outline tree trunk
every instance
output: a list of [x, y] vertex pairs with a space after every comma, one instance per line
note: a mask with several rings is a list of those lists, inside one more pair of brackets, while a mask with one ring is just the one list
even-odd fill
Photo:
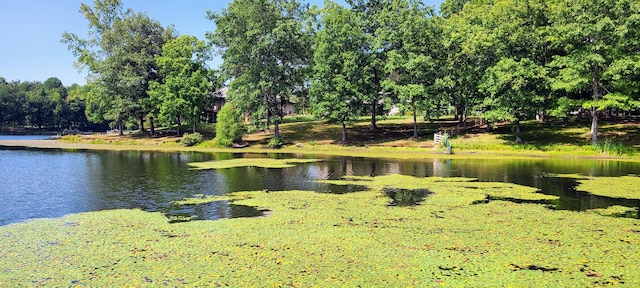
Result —
[[374, 103], [372, 104], [371, 121], [371, 125], [370, 129], [373, 130], [377, 130], [376, 118], [377, 110], [377, 96], [375, 100], [374, 98]]
[[155, 135], [155, 127], [154, 118], [152, 117], [149, 118], [150, 122], [150, 133], [151, 135]]
[[119, 132], [119, 136], [123, 136], [124, 135], [123, 130], [123, 121], [122, 119], [118, 119], [117, 124]]
[[196, 133], [197, 126], [197, 122], [194, 121], [193, 126], [193, 133]]
[[454, 121], [458, 121], [459, 119], [459, 112], [460, 108], [458, 103], [454, 101], [453, 105], [454, 107]]
[[370, 129], [373, 130], [377, 130], [377, 125], [376, 121], [377, 111], [378, 100], [380, 89], [380, 81], [378, 75], [378, 71], [374, 66], [374, 79], [375, 91], [375, 95], [373, 98], [371, 110], [371, 125]]
[[418, 135], [417, 118], [417, 111], [416, 106], [414, 101], [412, 101], [413, 118], [413, 137], [414, 139], [418, 139]]
[[593, 107], [592, 110], [592, 115], [591, 134], [592, 145], [597, 145], [597, 141], [598, 141], [597, 137], [598, 129], [598, 120], [597, 111], [595, 107]]
[[[592, 145], [597, 145], [598, 120], [597, 107], [592, 107], [591, 116], [592, 116], [591, 135], [592, 141]], [[600, 91], [599, 89], [600, 85], [599, 83], [598, 66], [594, 67], [592, 72], [593, 74], [592, 88], [593, 92], [593, 100], [596, 101], [600, 99]]]
[[516, 144], [521, 144], [522, 142], [522, 140], [520, 136], [521, 131], [520, 122], [519, 124], [519, 119], [517, 119], [514, 124], [515, 124], [514, 130], [516, 138]]
[[274, 121], [274, 137], [280, 139], [279, 122], [280, 121]]
[[342, 135], [341, 142], [342, 144], [346, 144], [347, 142], [347, 140], [346, 125], [344, 121], [340, 124], [342, 124]]
[[176, 136], [180, 136], [181, 132], [181, 117], [178, 116], [177, 121], [177, 132]]
[[140, 131], [142, 132], [146, 132], [146, 130], [144, 126], [144, 116], [140, 116], [139, 120], [140, 124]]

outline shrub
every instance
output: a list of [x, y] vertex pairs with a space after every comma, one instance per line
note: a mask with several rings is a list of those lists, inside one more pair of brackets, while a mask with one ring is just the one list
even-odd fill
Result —
[[267, 142], [267, 147], [272, 148], [280, 148], [283, 144], [284, 146], [284, 141], [280, 138], [276, 137], [272, 137], [268, 143]]
[[232, 103], [228, 103], [225, 105], [223, 105], [217, 116], [216, 133], [216, 140], [219, 146], [230, 146], [233, 142], [237, 141], [241, 141], [245, 131], [243, 120], [240, 111], [233, 107]]
[[180, 143], [186, 146], [194, 146], [198, 144], [202, 141], [202, 136], [200, 133], [194, 132], [196, 133], [185, 133], [182, 137], [180, 141]]

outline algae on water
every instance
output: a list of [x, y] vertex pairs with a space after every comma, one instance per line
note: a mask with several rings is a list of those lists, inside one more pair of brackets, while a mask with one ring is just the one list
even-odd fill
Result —
[[317, 162], [322, 160], [316, 159], [283, 159], [261, 158], [235, 158], [235, 159], [189, 163], [187, 164], [195, 169], [222, 169], [240, 167], [251, 167], [274, 168], [284, 168], [295, 167], [296, 164], [301, 164]]

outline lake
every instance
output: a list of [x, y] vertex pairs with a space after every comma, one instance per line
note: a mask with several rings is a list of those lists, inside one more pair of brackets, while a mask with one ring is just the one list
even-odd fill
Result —
[[401, 174], [422, 177], [436, 176], [477, 178], [481, 181], [509, 182], [539, 188], [542, 193], [561, 196], [554, 205], [555, 209], [583, 210], [617, 205], [640, 207], [640, 201], [595, 196], [575, 190], [575, 179], [547, 177], [548, 173], [567, 174], [575, 173], [593, 176], [619, 176], [631, 174], [640, 175], [640, 163], [606, 160], [578, 159], [534, 159], [520, 160], [432, 159], [406, 160], [313, 156], [303, 156], [310, 158], [322, 158], [321, 162], [298, 165], [294, 168], [272, 169], [249, 167], [214, 170], [192, 170], [186, 163], [242, 157], [261, 157], [288, 158], [301, 156], [282, 154], [210, 153], [181, 152], [177, 153], [130, 151], [71, 151], [36, 149], [0, 148], [0, 226], [32, 219], [59, 217], [66, 214], [111, 209], [140, 209], [153, 212], [161, 212], [170, 217], [194, 217], [198, 219], [211, 219], [258, 216], [262, 213], [253, 208], [221, 201], [200, 205], [179, 206], [172, 202], [196, 195], [223, 195], [230, 192], [261, 190], [277, 191], [288, 190], [306, 190], [324, 193], [356, 193], [360, 187], [340, 186], [314, 182], [319, 179], [338, 179], [346, 175], [372, 175]]

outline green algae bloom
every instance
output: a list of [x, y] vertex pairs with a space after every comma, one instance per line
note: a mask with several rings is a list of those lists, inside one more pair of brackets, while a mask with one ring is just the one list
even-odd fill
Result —
[[222, 169], [240, 167], [251, 167], [274, 168], [284, 168], [295, 167], [296, 164], [301, 164], [317, 162], [322, 160], [314, 159], [283, 159], [261, 158], [236, 158], [236, 159], [202, 162], [189, 163], [188, 165], [196, 169]]
[[579, 184], [576, 188], [576, 190], [589, 192], [594, 195], [616, 198], [636, 199], [640, 201], [640, 177], [636, 176], [624, 176], [620, 177], [604, 177], [582, 178], [577, 180]]
[[[608, 217], [593, 213], [552, 210], [536, 204], [520, 204], [508, 201], [490, 201], [481, 205], [473, 204], [489, 195], [508, 198], [525, 197], [530, 200], [539, 196], [534, 188], [504, 183], [488, 183], [462, 178], [393, 176], [344, 178], [344, 183], [355, 181], [370, 187], [368, 191], [338, 195], [305, 191], [284, 191], [280, 192], [252, 191], [231, 193], [228, 199], [236, 204], [271, 210], [269, 217], [228, 219], [170, 224], [162, 214], [130, 210], [116, 210], [76, 214], [57, 219], [43, 219], [0, 227], [0, 286], [50, 286], [93, 287], [122, 286], [145, 287], [165, 286], [176, 287], [224, 286], [241, 287], [354, 287], [358, 286], [373, 287], [588, 287], [621, 284], [631, 287], [640, 286], [640, 220]], [[387, 196], [381, 191], [386, 188], [409, 189], [423, 188], [432, 192], [421, 204], [407, 207], [391, 207]]]

